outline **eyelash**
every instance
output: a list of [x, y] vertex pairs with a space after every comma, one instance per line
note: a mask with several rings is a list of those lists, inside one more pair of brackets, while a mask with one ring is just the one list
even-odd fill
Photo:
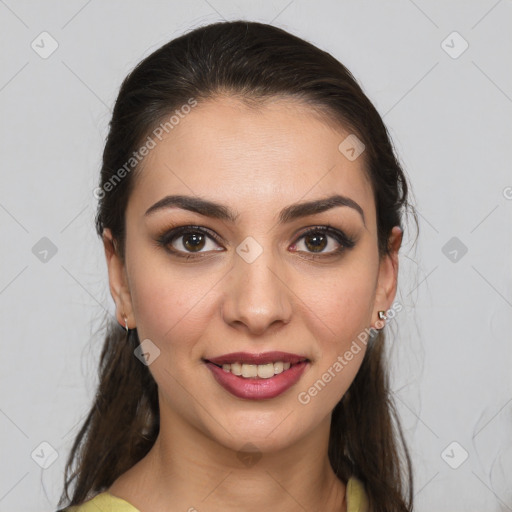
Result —
[[[170, 245], [175, 239], [188, 234], [195, 234], [199, 233], [212, 239], [219, 244], [222, 243], [219, 237], [213, 232], [205, 228], [194, 225], [188, 225], [179, 227], [166, 231], [158, 236], [156, 240], [158, 246], [162, 247], [173, 255], [189, 260], [203, 257], [201, 252], [195, 253], [181, 253], [183, 252], [170, 247]], [[340, 247], [327, 253], [307, 253], [309, 259], [320, 259], [337, 256], [352, 248], [355, 244], [355, 240], [348, 236], [343, 232], [328, 225], [326, 226], [315, 226], [309, 229], [300, 235], [292, 245], [296, 245], [298, 241], [310, 235], [319, 233], [331, 236], [340, 244]]]

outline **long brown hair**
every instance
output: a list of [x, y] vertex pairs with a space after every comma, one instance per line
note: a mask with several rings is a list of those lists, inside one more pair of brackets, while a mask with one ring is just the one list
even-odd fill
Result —
[[[388, 239], [393, 226], [402, 226], [402, 214], [411, 206], [417, 224], [416, 214], [408, 201], [408, 183], [394, 151], [386, 128], [379, 114], [349, 71], [330, 54], [279, 28], [255, 22], [233, 21], [212, 24], [198, 28], [167, 43], [140, 62], [123, 82], [114, 108], [103, 156], [100, 184], [95, 194], [99, 200], [96, 222], [97, 233], [101, 238], [104, 227], [111, 230], [120, 257], [124, 260], [125, 210], [139, 165], [134, 156], [144, 144], [157, 137], [162, 126], [172, 130], [170, 117], [187, 111], [184, 107], [225, 92], [253, 104], [259, 100], [281, 95], [302, 100], [325, 115], [331, 121], [355, 134], [365, 145], [365, 172], [371, 183], [376, 206], [379, 256], [389, 255]], [[127, 334], [116, 322], [108, 317], [106, 337], [100, 361], [98, 390], [90, 411], [74, 442], [67, 462], [63, 494], [58, 506], [78, 505], [110, 487], [113, 482], [148, 453], [159, 434], [158, 390], [148, 368], [133, 355], [140, 342], [135, 328]], [[350, 388], [333, 410], [328, 455], [335, 474], [345, 483], [353, 474], [364, 483], [372, 511], [395, 512], [412, 510], [413, 490], [411, 462], [390, 392], [384, 354], [384, 332], [370, 338], [362, 365]]]

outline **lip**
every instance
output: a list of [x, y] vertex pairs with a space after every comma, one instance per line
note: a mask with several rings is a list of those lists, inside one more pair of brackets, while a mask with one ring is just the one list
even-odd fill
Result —
[[[282, 394], [299, 381], [304, 372], [310, 365], [310, 361], [300, 356], [287, 353], [288, 359], [293, 359], [294, 362], [286, 360], [281, 352], [273, 352], [257, 355], [252, 354], [252, 360], [264, 361], [257, 364], [263, 364], [274, 361], [282, 361], [291, 363], [290, 369], [266, 379], [257, 377], [251, 378], [245, 378], [226, 371], [213, 362], [223, 360], [225, 365], [229, 359], [233, 362], [248, 361], [247, 353], [235, 353], [220, 357], [213, 360], [204, 360], [204, 362], [213, 375], [217, 383], [234, 396], [239, 398], [251, 400], [262, 400], [274, 398]], [[245, 354], [244, 357], [239, 356]]]
[[213, 358], [209, 358], [205, 359], [206, 362], [210, 362], [217, 365], [237, 363], [246, 364], [254, 364], [261, 365], [279, 361], [288, 362], [291, 364], [295, 364], [304, 361], [309, 361], [308, 357], [295, 354], [278, 351], [271, 351], [269, 352], [253, 354], [246, 352], [236, 352], [227, 354]]

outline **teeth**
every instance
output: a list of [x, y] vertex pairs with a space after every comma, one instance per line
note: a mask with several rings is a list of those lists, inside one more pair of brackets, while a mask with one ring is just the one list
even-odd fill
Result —
[[257, 368], [257, 373], [258, 377], [266, 379], [267, 378], [273, 377], [275, 374], [274, 368], [274, 364], [272, 363], [267, 363], [269, 364], [262, 365], [258, 365]]
[[258, 365], [242, 364], [241, 370], [242, 372], [242, 377], [247, 378], [253, 378], [258, 376]]
[[282, 362], [275, 362], [274, 365], [274, 373], [277, 374], [282, 373], [284, 369], [284, 363]]
[[236, 363], [230, 364], [223, 364], [222, 367], [224, 371], [233, 373], [234, 375], [241, 376], [244, 378], [251, 378], [258, 377], [264, 379], [270, 378], [290, 368], [291, 364], [290, 362], [286, 362], [278, 361], [280, 362], [269, 363], [261, 365], [247, 364]]
[[239, 376], [242, 375], [242, 365], [239, 363], [234, 363], [230, 365], [224, 365], [226, 366], [230, 366], [230, 370], [228, 367], [228, 371], [230, 371], [235, 375]]

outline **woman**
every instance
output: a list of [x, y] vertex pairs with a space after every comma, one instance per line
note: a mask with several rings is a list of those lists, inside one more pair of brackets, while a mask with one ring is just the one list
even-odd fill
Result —
[[401, 216], [407, 206], [408, 185], [380, 116], [347, 69], [332, 56], [281, 29], [258, 23], [238, 21], [203, 26], [170, 42], [143, 60], [123, 82], [114, 110], [103, 158], [96, 225], [104, 244], [111, 293], [116, 305], [116, 322], [110, 322], [101, 358], [99, 392], [69, 456], [62, 501], [71, 511], [114, 510], [150, 512], [239, 510], [412, 511], [411, 463], [390, 395], [384, 357], [384, 325], [402, 306], [394, 301], [397, 286], [398, 254], [402, 239]]

